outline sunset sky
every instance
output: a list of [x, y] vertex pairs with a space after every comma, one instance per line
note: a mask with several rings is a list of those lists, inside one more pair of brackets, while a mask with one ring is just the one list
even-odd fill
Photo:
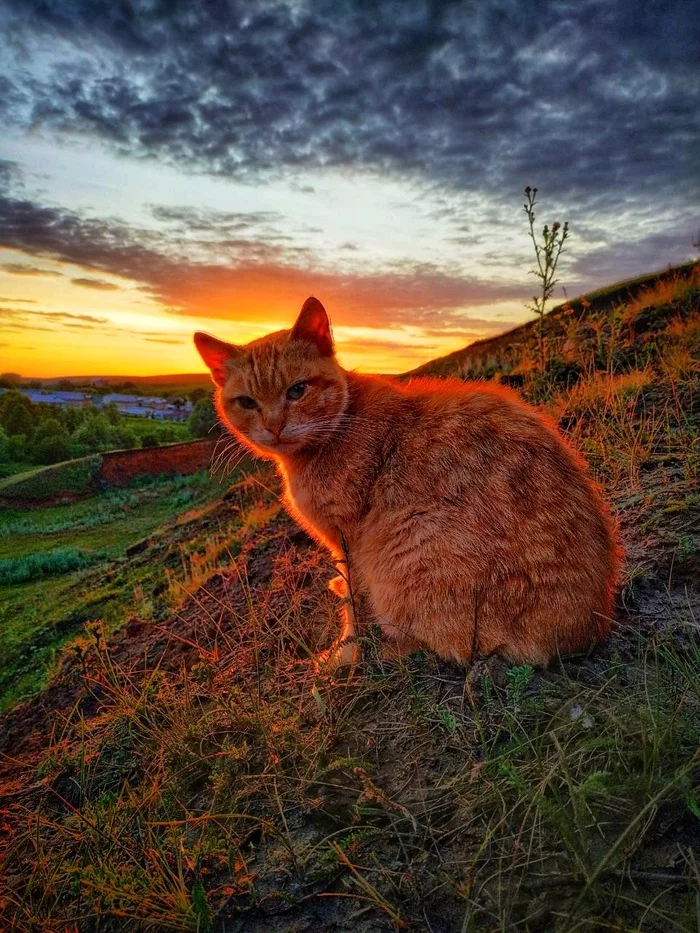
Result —
[[687, 0], [605, 0], [422, 2], [411, 0], [318, 0], [175, 2], [160, 0], [0, 0], [0, 369], [28, 376], [179, 373], [204, 370], [190, 337], [199, 328], [236, 343], [288, 326], [309, 293], [321, 298], [330, 313], [342, 363], [365, 370], [399, 372], [528, 319], [524, 306], [534, 293], [522, 191], [527, 183], [541, 189], [539, 221], [569, 220], [572, 239], [562, 262], [557, 299], [584, 291], [692, 258], [700, 224], [700, 20]]

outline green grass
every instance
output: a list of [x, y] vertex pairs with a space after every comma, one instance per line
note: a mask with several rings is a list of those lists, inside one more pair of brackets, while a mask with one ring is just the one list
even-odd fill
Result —
[[89, 555], [77, 548], [57, 548], [45, 553], [32, 553], [25, 556], [7, 558], [0, 560], [0, 586], [16, 585], [43, 579], [50, 576], [63, 575], [85, 567], [90, 563], [100, 559], [102, 555], [98, 553]]
[[158, 437], [165, 434], [169, 439], [160, 442], [167, 443], [184, 442], [192, 440], [187, 422], [162, 421], [136, 416], [124, 416], [124, 425], [138, 437], [139, 443], [144, 435], [154, 435]]
[[93, 489], [96, 476], [102, 461], [99, 453], [89, 456], [59, 463], [55, 465], [34, 469], [0, 481], [0, 501], [7, 501], [15, 498], [27, 501], [45, 499], [53, 495], [63, 494], [84, 495]]
[[[62, 665], [54, 684], [61, 698], [41, 741], [8, 760], [10, 792], [3, 827], [11, 841], [0, 893], [13, 933], [52, 933], [57, 929], [142, 933], [241, 930], [454, 930], [463, 933], [697, 933], [700, 928], [700, 607], [697, 596], [700, 439], [700, 294], [672, 285], [570, 326], [579, 364], [575, 380], [565, 377], [564, 336], [549, 333], [547, 378], [521, 367], [526, 398], [543, 404], [589, 461], [623, 527], [628, 560], [613, 637], [586, 657], [560, 660], [546, 670], [488, 661], [465, 671], [422, 651], [399, 663], [383, 661], [374, 629], [362, 634], [363, 667], [348, 681], [317, 680], [309, 659], [329, 644], [337, 630], [337, 600], [326, 590], [330, 561], [278, 519], [279, 504], [267, 478], [238, 484], [226, 499], [201, 487], [160, 487], [131, 504], [126, 491], [29, 513], [7, 510], [1, 514], [0, 559], [9, 543], [48, 560], [56, 547], [114, 547], [113, 558], [92, 568], [3, 588], [6, 703], [42, 683], [43, 671]], [[109, 638], [131, 614], [152, 624], [111, 643]], [[39, 701], [16, 713], [15, 730], [43, 719]], [[144, 515], [153, 523], [149, 541], [126, 552]], [[527, 334], [506, 360], [508, 372], [528, 358]], [[184, 516], [176, 498], [199, 490]]]
[[27, 462], [6, 462], [0, 462], [0, 480], [5, 479], [36, 468], [34, 464]]
[[[158, 596], [171, 586], [170, 574], [182, 575], [182, 533], [173, 527], [183, 515], [219, 501], [226, 487], [209, 474], [201, 473], [183, 477], [157, 477], [121, 490], [104, 491], [87, 499], [31, 510], [0, 508], [0, 623], [3, 633], [3, 655], [0, 661], [0, 709], [41, 687], [55, 660], [57, 649], [90, 619], [100, 619], [117, 626], [130, 611], [152, 612], [159, 601]], [[175, 555], [168, 556], [168, 548], [163, 546], [155, 559], [147, 547], [143, 556], [124, 561], [127, 548], [157, 533], [154, 548], [171, 543]], [[212, 529], [201, 529], [202, 539], [207, 539]], [[222, 508], [222, 521], [229, 518], [227, 509]], [[189, 544], [196, 551], [196, 541]]]
[[[198, 930], [241, 917], [297, 917], [322, 894], [329, 908], [348, 903], [347, 912], [326, 917], [351, 930], [354, 911], [369, 910], [377, 929], [419, 929], [424, 916], [453, 929], [493, 933], [510, 929], [553, 930], [689, 931], [698, 920], [696, 893], [700, 875], [692, 841], [700, 830], [700, 724], [700, 641], [693, 631], [682, 642], [668, 634], [632, 636], [621, 656], [613, 645], [593, 668], [571, 661], [550, 672], [498, 667], [485, 675], [469, 701], [460, 672], [425, 656], [389, 666], [369, 653], [368, 666], [355, 684], [316, 684], [303, 653], [290, 645], [313, 647], [305, 611], [265, 610], [260, 591], [249, 590], [231, 611], [241, 613], [239, 626], [218, 627], [218, 651], [195, 645], [192, 671], [147, 670], [136, 678], [112, 657], [98, 628], [80, 650], [86, 681], [102, 697], [99, 729], [86, 729], [77, 716], [32, 771], [32, 778], [72, 790], [63, 817], [40, 805], [29, 828], [19, 832], [8, 870], [33, 878], [11, 896], [19, 917], [32, 918], [41, 930], [79, 916], [130, 918], [129, 930]], [[270, 585], [291, 580], [289, 565], [281, 567]], [[149, 871], [141, 868], [147, 850]]]
[[219, 481], [202, 473], [185, 476], [148, 478], [136, 481], [123, 489], [102, 491], [86, 499], [30, 510], [0, 508], [0, 556], [16, 556], [74, 545], [88, 552], [99, 551], [111, 557], [121, 556], [128, 545], [148, 534], [164, 520], [207, 501], [223, 491]]

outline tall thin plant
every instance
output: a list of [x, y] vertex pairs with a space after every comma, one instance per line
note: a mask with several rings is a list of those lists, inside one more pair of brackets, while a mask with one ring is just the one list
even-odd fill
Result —
[[537, 268], [530, 270], [540, 281], [540, 292], [527, 307], [538, 315], [539, 320], [538, 337], [540, 375], [545, 373], [544, 332], [544, 317], [546, 305], [552, 294], [557, 281], [555, 274], [558, 262], [569, 234], [568, 221], [562, 225], [557, 221], [552, 223], [551, 228], [545, 223], [541, 233], [541, 241], [539, 241], [535, 231], [535, 208], [538, 189], [527, 186], [524, 190], [526, 201], [524, 208], [528, 221], [530, 237], [534, 247], [537, 264]]

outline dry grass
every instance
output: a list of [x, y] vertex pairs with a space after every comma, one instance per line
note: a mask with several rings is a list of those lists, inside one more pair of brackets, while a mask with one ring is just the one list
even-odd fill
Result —
[[[632, 544], [652, 526], [677, 536], [665, 549], [664, 584], [655, 583], [655, 602], [588, 659], [570, 659], [546, 671], [495, 664], [467, 673], [421, 653], [398, 665], [379, 660], [372, 632], [363, 642], [368, 665], [351, 683], [316, 682], [309, 659], [334, 637], [336, 606], [323, 581], [332, 571], [315, 550], [284, 536], [276, 497], [250, 478], [237, 486], [229, 503], [242, 512], [238, 542], [213, 537], [198, 553], [183, 551], [190, 591], [167, 629], [107, 646], [100, 626], [92, 627], [65, 667], [77, 683], [73, 708], [59, 709], [51, 739], [13, 775], [17, 791], [2, 813], [12, 839], [0, 888], [6, 929], [17, 933], [266, 930], [458, 930], [470, 933], [601, 931], [683, 933], [700, 930], [700, 635], [693, 591], [671, 604], [672, 570], [698, 565], [693, 519], [698, 503], [698, 309], [687, 308], [656, 332], [638, 367], [620, 340], [621, 328], [603, 323], [594, 331], [598, 355], [582, 342], [577, 355], [608, 370], [590, 370], [571, 388], [546, 387], [551, 408], [621, 508], [638, 509], [627, 523]], [[647, 556], [630, 570], [626, 601], [651, 584]], [[228, 547], [232, 571], [206, 580]]]
[[689, 276], [676, 275], [666, 279], [661, 279], [655, 283], [641, 290], [637, 296], [627, 304], [624, 310], [624, 320], [627, 325], [632, 324], [643, 310], [667, 305], [687, 299], [700, 285], [700, 265], [697, 265]]
[[[691, 847], [682, 843], [659, 865], [655, 839], [664, 820], [688, 826], [698, 812], [700, 643], [659, 637], [611, 649], [594, 670], [566, 664], [559, 672], [537, 674], [527, 666], [483, 677], [473, 704], [461, 673], [424, 657], [399, 666], [372, 661], [366, 674], [352, 685], [314, 684], [307, 660], [309, 607], [294, 607], [244, 587], [250, 608], [215, 630], [215, 641], [191, 646], [197, 662], [187, 671], [123, 667], [112, 657], [97, 628], [82, 659], [87, 689], [100, 700], [98, 716], [87, 722], [75, 711], [56, 736], [31, 780], [42, 789], [15, 817], [15, 841], [6, 868], [10, 883], [4, 895], [14, 917], [8, 930], [99, 929], [103, 917], [125, 930], [222, 930], [225, 917], [276, 917], [314, 900], [319, 917], [353, 930], [349, 917], [366, 906], [382, 929], [416, 928], [423, 917], [452, 917], [453, 929], [492, 931], [514, 929], [680, 929], [695, 916], [696, 865]], [[281, 557], [270, 589], [279, 595], [296, 585], [294, 568]], [[329, 609], [320, 593], [319, 612]]]
[[618, 375], [598, 373], [588, 380], [580, 382], [569, 392], [559, 399], [555, 409], [561, 422], [569, 427], [569, 435], [576, 446], [583, 451], [598, 478], [616, 486], [623, 482], [629, 489], [639, 486], [640, 470], [647, 464], [658, 447], [663, 428], [663, 419], [653, 405], [647, 405], [644, 390], [652, 385], [654, 378], [650, 369]]

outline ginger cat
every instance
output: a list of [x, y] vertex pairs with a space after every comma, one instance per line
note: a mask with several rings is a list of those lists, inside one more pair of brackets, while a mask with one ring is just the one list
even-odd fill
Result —
[[[343, 626], [338, 640], [319, 660], [327, 670], [356, 662], [358, 624], [377, 622], [391, 653], [398, 655], [425, 646], [446, 659], [463, 663], [495, 653], [514, 663], [545, 664], [556, 655], [581, 652], [608, 635], [620, 560], [614, 524], [582, 461], [545, 418], [509, 391], [488, 383], [418, 379], [404, 385], [382, 378], [345, 371], [336, 360], [329, 321], [323, 305], [313, 296], [306, 301], [293, 328], [268, 335], [245, 346], [235, 346], [199, 332], [194, 340], [217, 385], [216, 406], [223, 423], [255, 454], [275, 461], [284, 482], [286, 506], [304, 530], [329, 549], [343, 572], [330, 586], [343, 599]], [[360, 604], [366, 617], [355, 619], [354, 608]]]

